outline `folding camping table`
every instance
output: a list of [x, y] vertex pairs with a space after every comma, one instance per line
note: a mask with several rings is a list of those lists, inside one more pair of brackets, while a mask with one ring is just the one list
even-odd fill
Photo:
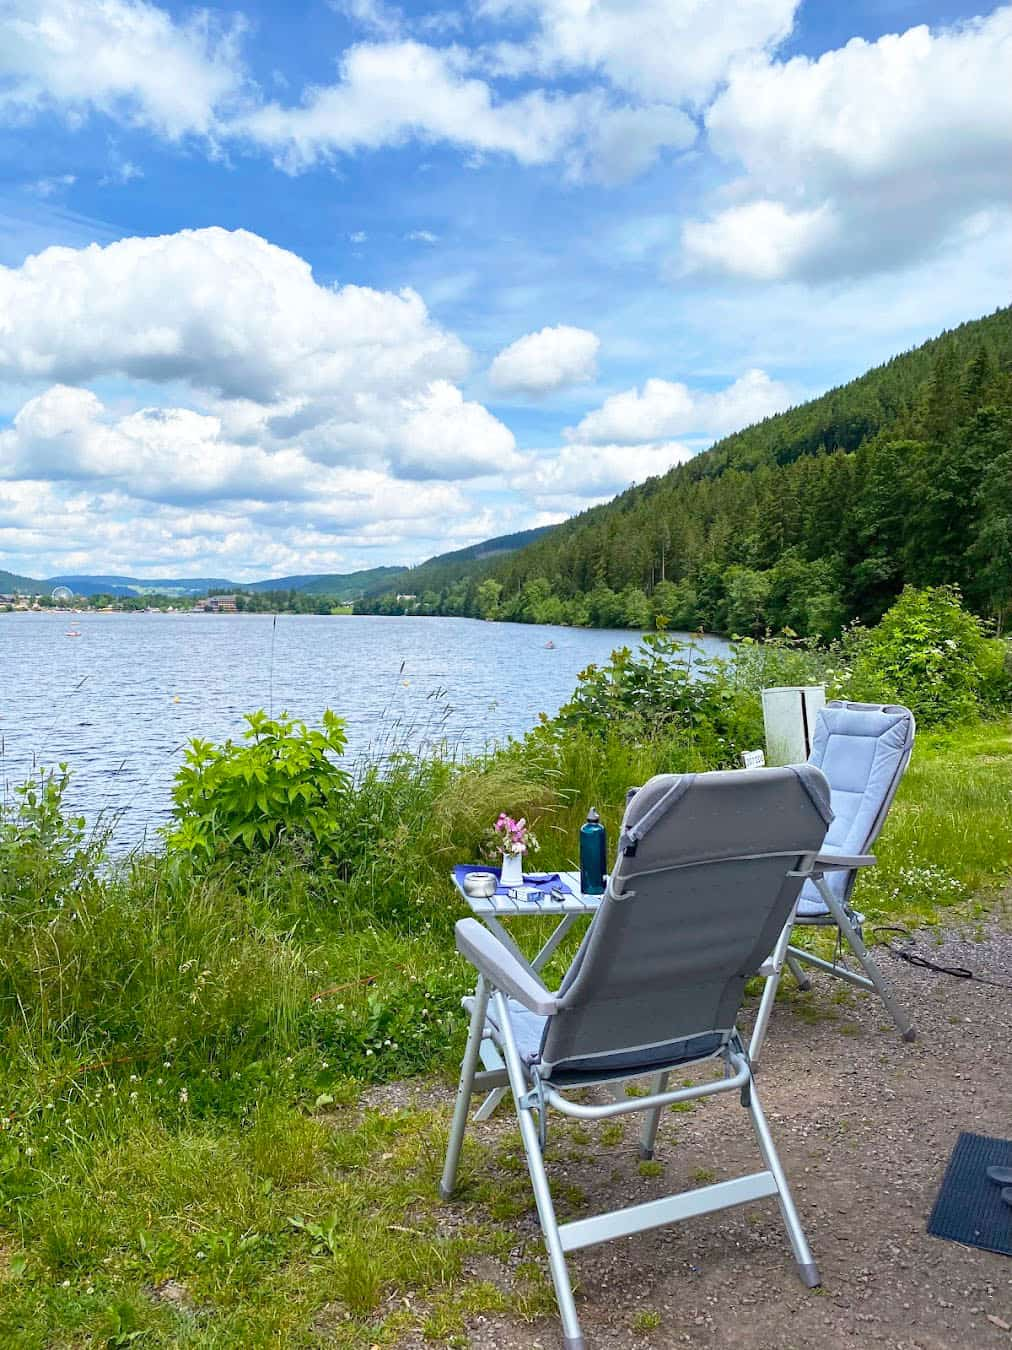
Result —
[[[604, 895], [586, 895], [581, 892], [579, 871], [558, 872], [560, 882], [573, 893], [560, 900], [532, 891], [529, 885], [510, 888], [517, 898], [497, 893], [491, 897], [473, 897], [466, 894], [454, 873], [452, 879], [474, 915], [527, 966], [536, 972], [541, 970], [579, 919], [593, 916], [604, 899]], [[502, 922], [518, 917], [557, 917], [560, 921], [535, 957], [527, 959]], [[491, 1039], [484, 1038], [481, 1045], [480, 1058], [487, 1073], [505, 1081], [505, 1063]], [[490, 1117], [508, 1092], [506, 1086], [496, 1086], [489, 1093], [473, 1118], [481, 1122]], [[475, 990], [475, 999], [487, 1007], [489, 992], [480, 975]]]

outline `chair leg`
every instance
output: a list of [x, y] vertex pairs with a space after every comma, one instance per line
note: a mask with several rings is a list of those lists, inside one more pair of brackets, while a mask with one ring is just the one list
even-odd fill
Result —
[[785, 960], [789, 961], [788, 948], [793, 925], [794, 911], [783, 928], [772, 953], [773, 973], [766, 979], [748, 1050], [750, 1062], [754, 1069], [757, 1065], [768, 1027], [780, 981]]
[[868, 951], [859, 932], [849, 918], [844, 907], [825, 882], [824, 878], [819, 878], [816, 884], [843, 936], [874, 986], [904, 1042], [912, 1042], [916, 1036], [916, 1030], [912, 1020], [900, 1007], [892, 995], [879, 967]]
[[768, 1027], [781, 977], [780, 972], [776, 972], [766, 979], [748, 1048], [749, 1058], [753, 1068], [758, 1064]]
[[[640, 1159], [649, 1160], [653, 1158], [655, 1142], [662, 1108], [658, 1106], [646, 1111], [641, 1131], [639, 1153]], [[652, 1083], [651, 1095], [663, 1094], [667, 1089], [670, 1075], [667, 1071], [656, 1075]]]
[[453, 1191], [469, 1112], [474, 1077], [477, 1068], [479, 1052], [484, 1031], [489, 994], [485, 979], [479, 977], [475, 992], [467, 1042], [462, 1062], [453, 1118], [448, 1140], [446, 1156], [439, 1191], [443, 1199], [449, 1199]]
[[803, 992], [807, 991], [812, 988], [812, 983], [811, 979], [797, 960], [792, 955], [788, 955], [786, 959], [787, 964], [791, 972], [797, 983], [799, 989]]
[[528, 1090], [519, 1056], [512, 1034], [505, 999], [501, 993], [496, 992], [497, 1015], [503, 1028], [503, 1049], [536, 1203], [562, 1323], [565, 1350], [586, 1350], [578, 1317], [540, 1146], [538, 1130], [534, 1122], [532, 1109], [520, 1105]]
[[778, 1187], [778, 1202], [802, 1282], [811, 1289], [821, 1285], [821, 1277], [809, 1246], [757, 1093], [753, 1082], [750, 1089], [749, 1111], [764, 1160]]

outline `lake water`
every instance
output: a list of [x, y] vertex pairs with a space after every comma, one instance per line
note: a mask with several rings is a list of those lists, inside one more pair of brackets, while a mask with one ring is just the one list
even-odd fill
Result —
[[[474, 751], [530, 729], [542, 710], [552, 715], [575, 689], [577, 673], [592, 662], [604, 663], [614, 648], [637, 643], [636, 632], [502, 624], [463, 619], [357, 616], [90, 614], [0, 614], [0, 789], [4, 796], [36, 766], [66, 762], [73, 773], [69, 804], [93, 822], [106, 812], [117, 816], [115, 835], [119, 845], [158, 841], [154, 831], [169, 812], [171, 782], [190, 736], [218, 741], [241, 734], [244, 713], [260, 708], [287, 711], [311, 724], [329, 707], [348, 721], [350, 759], [379, 758], [403, 746], [422, 750], [444, 741], [454, 748]], [[697, 641], [708, 654], [727, 649], [726, 642], [710, 637]]]

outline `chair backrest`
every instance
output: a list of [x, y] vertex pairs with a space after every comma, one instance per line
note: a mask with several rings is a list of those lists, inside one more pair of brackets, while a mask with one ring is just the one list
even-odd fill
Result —
[[560, 989], [561, 1008], [546, 1024], [541, 1046], [542, 1076], [635, 1062], [646, 1070], [653, 1064], [670, 1063], [673, 1043], [718, 1032], [726, 1039], [734, 1027], [746, 983], [769, 954], [797, 898], [802, 880], [793, 874], [819, 851], [832, 815], [827, 781], [818, 768], [800, 766], [653, 778], [628, 801], [616, 862], [604, 899]]
[[[822, 770], [829, 782], [834, 819], [825, 839], [824, 852], [856, 855], [868, 852], [879, 835], [912, 752], [916, 728], [911, 711], [899, 705], [866, 704], [836, 700], [827, 704], [818, 714], [808, 763]], [[846, 899], [853, 884], [855, 872], [827, 874], [827, 879], [841, 897]]]

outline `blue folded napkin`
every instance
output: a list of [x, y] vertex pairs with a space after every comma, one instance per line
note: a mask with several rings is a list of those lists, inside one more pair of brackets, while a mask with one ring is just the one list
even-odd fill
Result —
[[[552, 890], [562, 889], [568, 896], [576, 894], [570, 885], [562, 879], [558, 873], [550, 873], [533, 880], [525, 875], [523, 885], [528, 892], [535, 891], [550, 897]], [[499, 880], [501, 869], [483, 864], [462, 864], [454, 866], [454, 880], [462, 891], [464, 875], [473, 872], [491, 873]], [[497, 894], [506, 895], [511, 888], [498, 884]]]

